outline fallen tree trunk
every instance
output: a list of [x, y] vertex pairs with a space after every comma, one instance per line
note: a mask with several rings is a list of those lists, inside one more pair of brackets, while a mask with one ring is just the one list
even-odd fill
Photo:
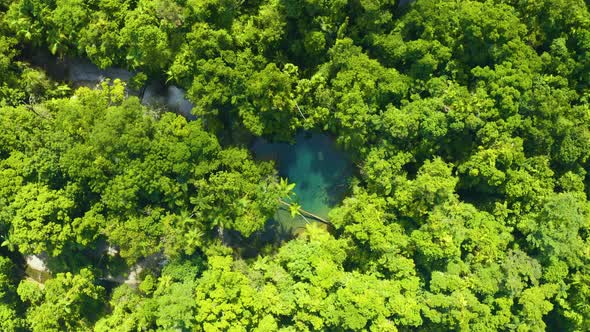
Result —
[[[299, 208], [298, 211], [299, 213], [304, 214], [318, 221], [328, 225], [333, 226], [331, 222], [319, 216], [305, 210], [301, 208]], [[279, 199], [279, 202], [282, 204], [288, 206], [286, 207], [291, 207], [291, 204], [290, 204], [286, 202], [281, 199]]]

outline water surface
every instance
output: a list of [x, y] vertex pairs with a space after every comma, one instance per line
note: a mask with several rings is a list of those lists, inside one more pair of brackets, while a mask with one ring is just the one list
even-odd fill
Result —
[[[261, 160], [274, 160], [280, 176], [288, 178], [289, 182], [296, 184], [294, 191], [295, 195], [294, 200], [305, 210], [326, 219], [329, 211], [342, 200], [348, 187], [348, 181], [352, 173], [352, 163], [345, 153], [339, 150], [333, 140], [328, 135], [315, 133], [299, 133], [295, 138], [295, 144], [281, 143], [272, 143], [262, 139], [257, 139], [251, 149], [256, 159]], [[292, 219], [288, 211], [280, 209], [274, 218], [285, 231], [296, 232], [308, 222], [313, 222], [309, 217], [307, 221], [300, 215]]]

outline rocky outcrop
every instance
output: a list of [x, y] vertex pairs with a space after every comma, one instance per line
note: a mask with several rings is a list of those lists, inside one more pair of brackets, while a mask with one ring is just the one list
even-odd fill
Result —
[[27, 268], [38, 271], [45, 272], [50, 272], [47, 266], [48, 255], [44, 254], [39, 254], [37, 255], [29, 255], [25, 256], [25, 260], [26, 262]]

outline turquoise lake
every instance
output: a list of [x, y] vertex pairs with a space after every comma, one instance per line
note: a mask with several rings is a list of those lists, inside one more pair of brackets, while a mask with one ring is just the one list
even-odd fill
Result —
[[[289, 182], [296, 184], [294, 191], [295, 195], [294, 200], [305, 210], [326, 219], [329, 211], [343, 199], [348, 187], [348, 182], [352, 174], [353, 168], [351, 161], [344, 152], [338, 149], [333, 139], [324, 134], [303, 132], [296, 135], [294, 144], [282, 143], [272, 143], [262, 139], [257, 139], [252, 146], [251, 150], [257, 160], [274, 160], [280, 176], [288, 178]], [[307, 217], [307, 221], [299, 216], [292, 218], [287, 210], [281, 208], [274, 217], [285, 233], [296, 233], [305, 226], [307, 222], [314, 222]]]

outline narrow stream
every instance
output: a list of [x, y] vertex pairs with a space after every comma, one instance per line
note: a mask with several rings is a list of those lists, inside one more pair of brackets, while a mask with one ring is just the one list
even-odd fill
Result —
[[[78, 58], [68, 58], [60, 59], [45, 52], [39, 52], [30, 57], [31, 63], [44, 69], [51, 78], [58, 81], [68, 81], [71, 87], [76, 88], [83, 86], [94, 88], [101, 82], [106, 79], [119, 79], [125, 82], [129, 82], [135, 73], [129, 71], [121, 68], [111, 68], [101, 69], [86, 59]], [[161, 107], [184, 116], [189, 120], [193, 120], [197, 118], [191, 113], [193, 106], [185, 97], [186, 92], [181, 88], [174, 86], [165, 86], [156, 80], [148, 83], [137, 91], [128, 88], [128, 93], [139, 97], [142, 104], [158, 108]]]
[[[328, 135], [315, 133], [303, 132], [296, 135], [294, 144], [270, 142], [262, 138], [257, 138], [251, 146], [251, 151], [257, 160], [274, 160], [280, 176], [287, 178], [289, 182], [296, 183], [294, 200], [305, 210], [326, 219], [329, 211], [342, 200], [348, 186], [348, 180], [352, 174], [353, 167], [348, 157], [338, 149], [333, 141]], [[120, 79], [128, 83], [136, 73], [119, 68], [100, 69], [89, 61], [81, 58], [69, 58], [59, 59], [45, 52], [36, 52], [29, 56], [31, 63], [44, 69], [50, 77], [55, 80], [68, 82], [73, 88], [84, 86], [93, 88], [106, 79]], [[128, 94], [138, 96], [143, 104], [172, 111], [192, 120], [197, 118], [191, 113], [193, 106], [185, 97], [185, 91], [175, 86], [166, 86], [159, 82], [153, 81], [148, 83], [138, 91], [128, 89]], [[286, 209], [280, 208], [264, 229], [256, 235], [261, 243], [279, 243], [291, 238], [304, 229], [306, 224], [316, 220], [304, 218], [300, 216], [292, 217]], [[241, 246], [248, 242], [237, 235], [237, 246]]]

